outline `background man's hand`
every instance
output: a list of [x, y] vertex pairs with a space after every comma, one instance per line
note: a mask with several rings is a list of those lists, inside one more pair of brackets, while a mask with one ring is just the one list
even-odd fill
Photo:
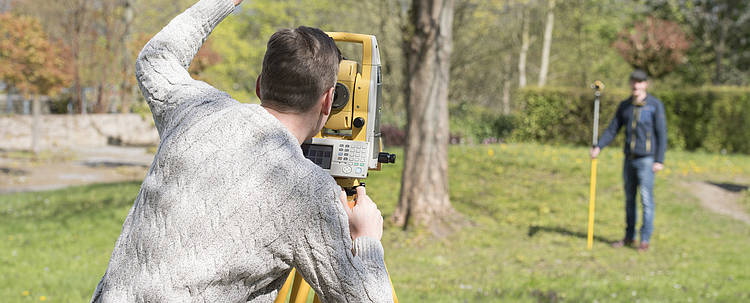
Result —
[[348, 216], [350, 232], [352, 240], [362, 236], [367, 236], [381, 241], [383, 230], [383, 218], [375, 203], [366, 195], [365, 187], [361, 186], [356, 188], [357, 194], [356, 205], [352, 208], [348, 207], [346, 194], [342, 189], [340, 200]]
[[234, 0], [234, 5], [236, 6], [240, 4], [243, 0]]
[[653, 172], [657, 172], [663, 169], [663, 167], [664, 167], [662, 163], [655, 162], [654, 164], [653, 162], [652, 168]]
[[601, 151], [599, 147], [593, 147], [590, 151], [590, 155], [592, 159], [597, 158], [597, 157], [600, 152]]

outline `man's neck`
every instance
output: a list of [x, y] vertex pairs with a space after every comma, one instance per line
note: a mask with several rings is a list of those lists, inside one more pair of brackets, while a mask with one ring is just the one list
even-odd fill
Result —
[[278, 111], [270, 107], [260, 104], [264, 109], [280, 121], [292, 134], [299, 142], [300, 146], [310, 135], [310, 131], [312, 122], [309, 122], [310, 119], [306, 115], [306, 113], [289, 113]]

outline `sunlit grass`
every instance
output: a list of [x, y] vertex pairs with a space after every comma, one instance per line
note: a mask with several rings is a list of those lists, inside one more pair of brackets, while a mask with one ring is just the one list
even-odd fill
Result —
[[[450, 190], [452, 203], [468, 223], [460, 230], [441, 238], [435, 238], [423, 231], [405, 232], [394, 226], [388, 226], [383, 240], [389, 269], [401, 302], [681, 302], [738, 302], [750, 300], [750, 277], [746, 264], [750, 264], [750, 225], [705, 211], [685, 187], [686, 181], [704, 181], [750, 185], [750, 156], [668, 152], [665, 171], [659, 174], [656, 183], [656, 226], [651, 251], [642, 255], [631, 249], [612, 249], [605, 243], [622, 237], [624, 226], [623, 194], [621, 177], [622, 153], [618, 148], [606, 149], [598, 162], [595, 244], [592, 251], [585, 249], [589, 198], [590, 162], [585, 147], [548, 146], [529, 144], [500, 144], [475, 146], [450, 146]], [[48, 301], [53, 302], [78, 302], [87, 300], [104, 271], [122, 223], [138, 191], [139, 182], [88, 186], [48, 192], [0, 195], [0, 297], [2, 302]], [[398, 199], [403, 158], [401, 150], [395, 150], [399, 157], [397, 163], [371, 173], [367, 181], [368, 192], [387, 217], [393, 213]], [[750, 207], [750, 195], [744, 191], [740, 204]]]

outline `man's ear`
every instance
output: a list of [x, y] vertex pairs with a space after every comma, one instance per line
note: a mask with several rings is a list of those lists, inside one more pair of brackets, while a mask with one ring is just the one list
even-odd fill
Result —
[[324, 115], [329, 115], [331, 111], [333, 96], [334, 98], [334, 87], [332, 87], [324, 93], [322, 103], [321, 113]]
[[256, 96], [260, 99], [261, 99], [260, 92], [260, 75], [259, 75], [256, 80], [256, 85], [255, 90]]

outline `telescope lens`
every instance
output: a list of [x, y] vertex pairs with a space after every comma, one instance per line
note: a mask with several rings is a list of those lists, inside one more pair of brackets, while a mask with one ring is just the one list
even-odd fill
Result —
[[340, 110], [345, 107], [348, 102], [349, 98], [349, 90], [344, 84], [340, 83], [336, 83], [332, 105], [332, 110]]

